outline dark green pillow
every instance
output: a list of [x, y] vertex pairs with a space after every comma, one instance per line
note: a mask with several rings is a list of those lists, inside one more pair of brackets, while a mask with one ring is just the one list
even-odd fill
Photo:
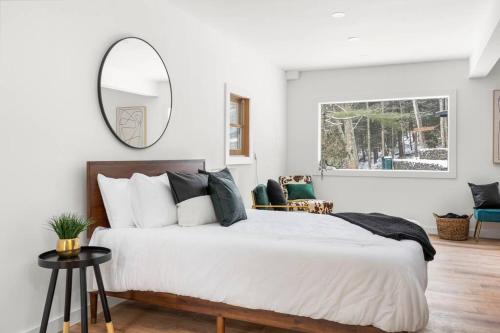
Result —
[[[269, 205], [270, 201], [267, 193], [267, 189], [265, 185], [259, 183], [253, 191], [256, 205]], [[262, 209], [264, 208], [259, 208]]]
[[234, 181], [226, 176], [221, 177], [213, 174], [209, 174], [208, 179], [208, 192], [211, 198], [217, 220], [222, 226], [229, 226], [239, 221], [247, 219], [245, 208], [239, 191]]
[[306, 184], [287, 184], [288, 200], [309, 199], [316, 199], [315, 195], [314, 194], [313, 185], [310, 183]]

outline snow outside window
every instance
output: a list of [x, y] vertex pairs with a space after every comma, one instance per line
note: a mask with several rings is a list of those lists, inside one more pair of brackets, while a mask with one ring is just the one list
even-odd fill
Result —
[[420, 172], [439, 176], [439, 173], [450, 176], [450, 156], [454, 151], [450, 152], [450, 118], [453, 114], [450, 110], [450, 96], [432, 96], [430, 97], [420, 97], [320, 103], [319, 108], [320, 117], [319, 122], [319, 170], [326, 173], [337, 170], [382, 171], [378, 174], [385, 175], [394, 172], [404, 175], [414, 176], [416, 172]]

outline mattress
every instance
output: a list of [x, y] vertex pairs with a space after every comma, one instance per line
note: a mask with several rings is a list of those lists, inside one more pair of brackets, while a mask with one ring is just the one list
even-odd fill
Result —
[[248, 219], [228, 227], [212, 224], [193, 227], [170, 226], [152, 229], [127, 228], [123, 229], [96, 229], [89, 245], [109, 247], [113, 253], [113, 259], [101, 267], [105, 286], [108, 291], [122, 291], [133, 290], [165, 292], [254, 309], [260, 309], [353, 325], [372, 325], [388, 332], [403, 331], [415, 331], [424, 327], [428, 320], [428, 308], [425, 296], [427, 281], [427, 267], [420, 244], [410, 240], [398, 241], [381, 237], [336, 217], [304, 213], [252, 210], [247, 210]]

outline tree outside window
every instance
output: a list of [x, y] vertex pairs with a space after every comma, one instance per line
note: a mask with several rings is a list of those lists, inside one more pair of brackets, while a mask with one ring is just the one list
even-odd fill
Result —
[[387, 170], [417, 170], [448, 171], [448, 113], [449, 97], [426, 97], [422, 98], [324, 103], [320, 104], [321, 120], [321, 164], [328, 169]]

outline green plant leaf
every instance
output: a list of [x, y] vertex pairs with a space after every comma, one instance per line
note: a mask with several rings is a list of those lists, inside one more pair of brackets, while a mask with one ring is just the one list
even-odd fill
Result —
[[70, 239], [77, 238], [79, 234], [87, 229], [93, 222], [92, 220], [78, 215], [73, 213], [64, 213], [58, 216], [55, 216], [50, 219], [48, 224], [50, 229], [51, 229], [58, 235], [59, 239]]

